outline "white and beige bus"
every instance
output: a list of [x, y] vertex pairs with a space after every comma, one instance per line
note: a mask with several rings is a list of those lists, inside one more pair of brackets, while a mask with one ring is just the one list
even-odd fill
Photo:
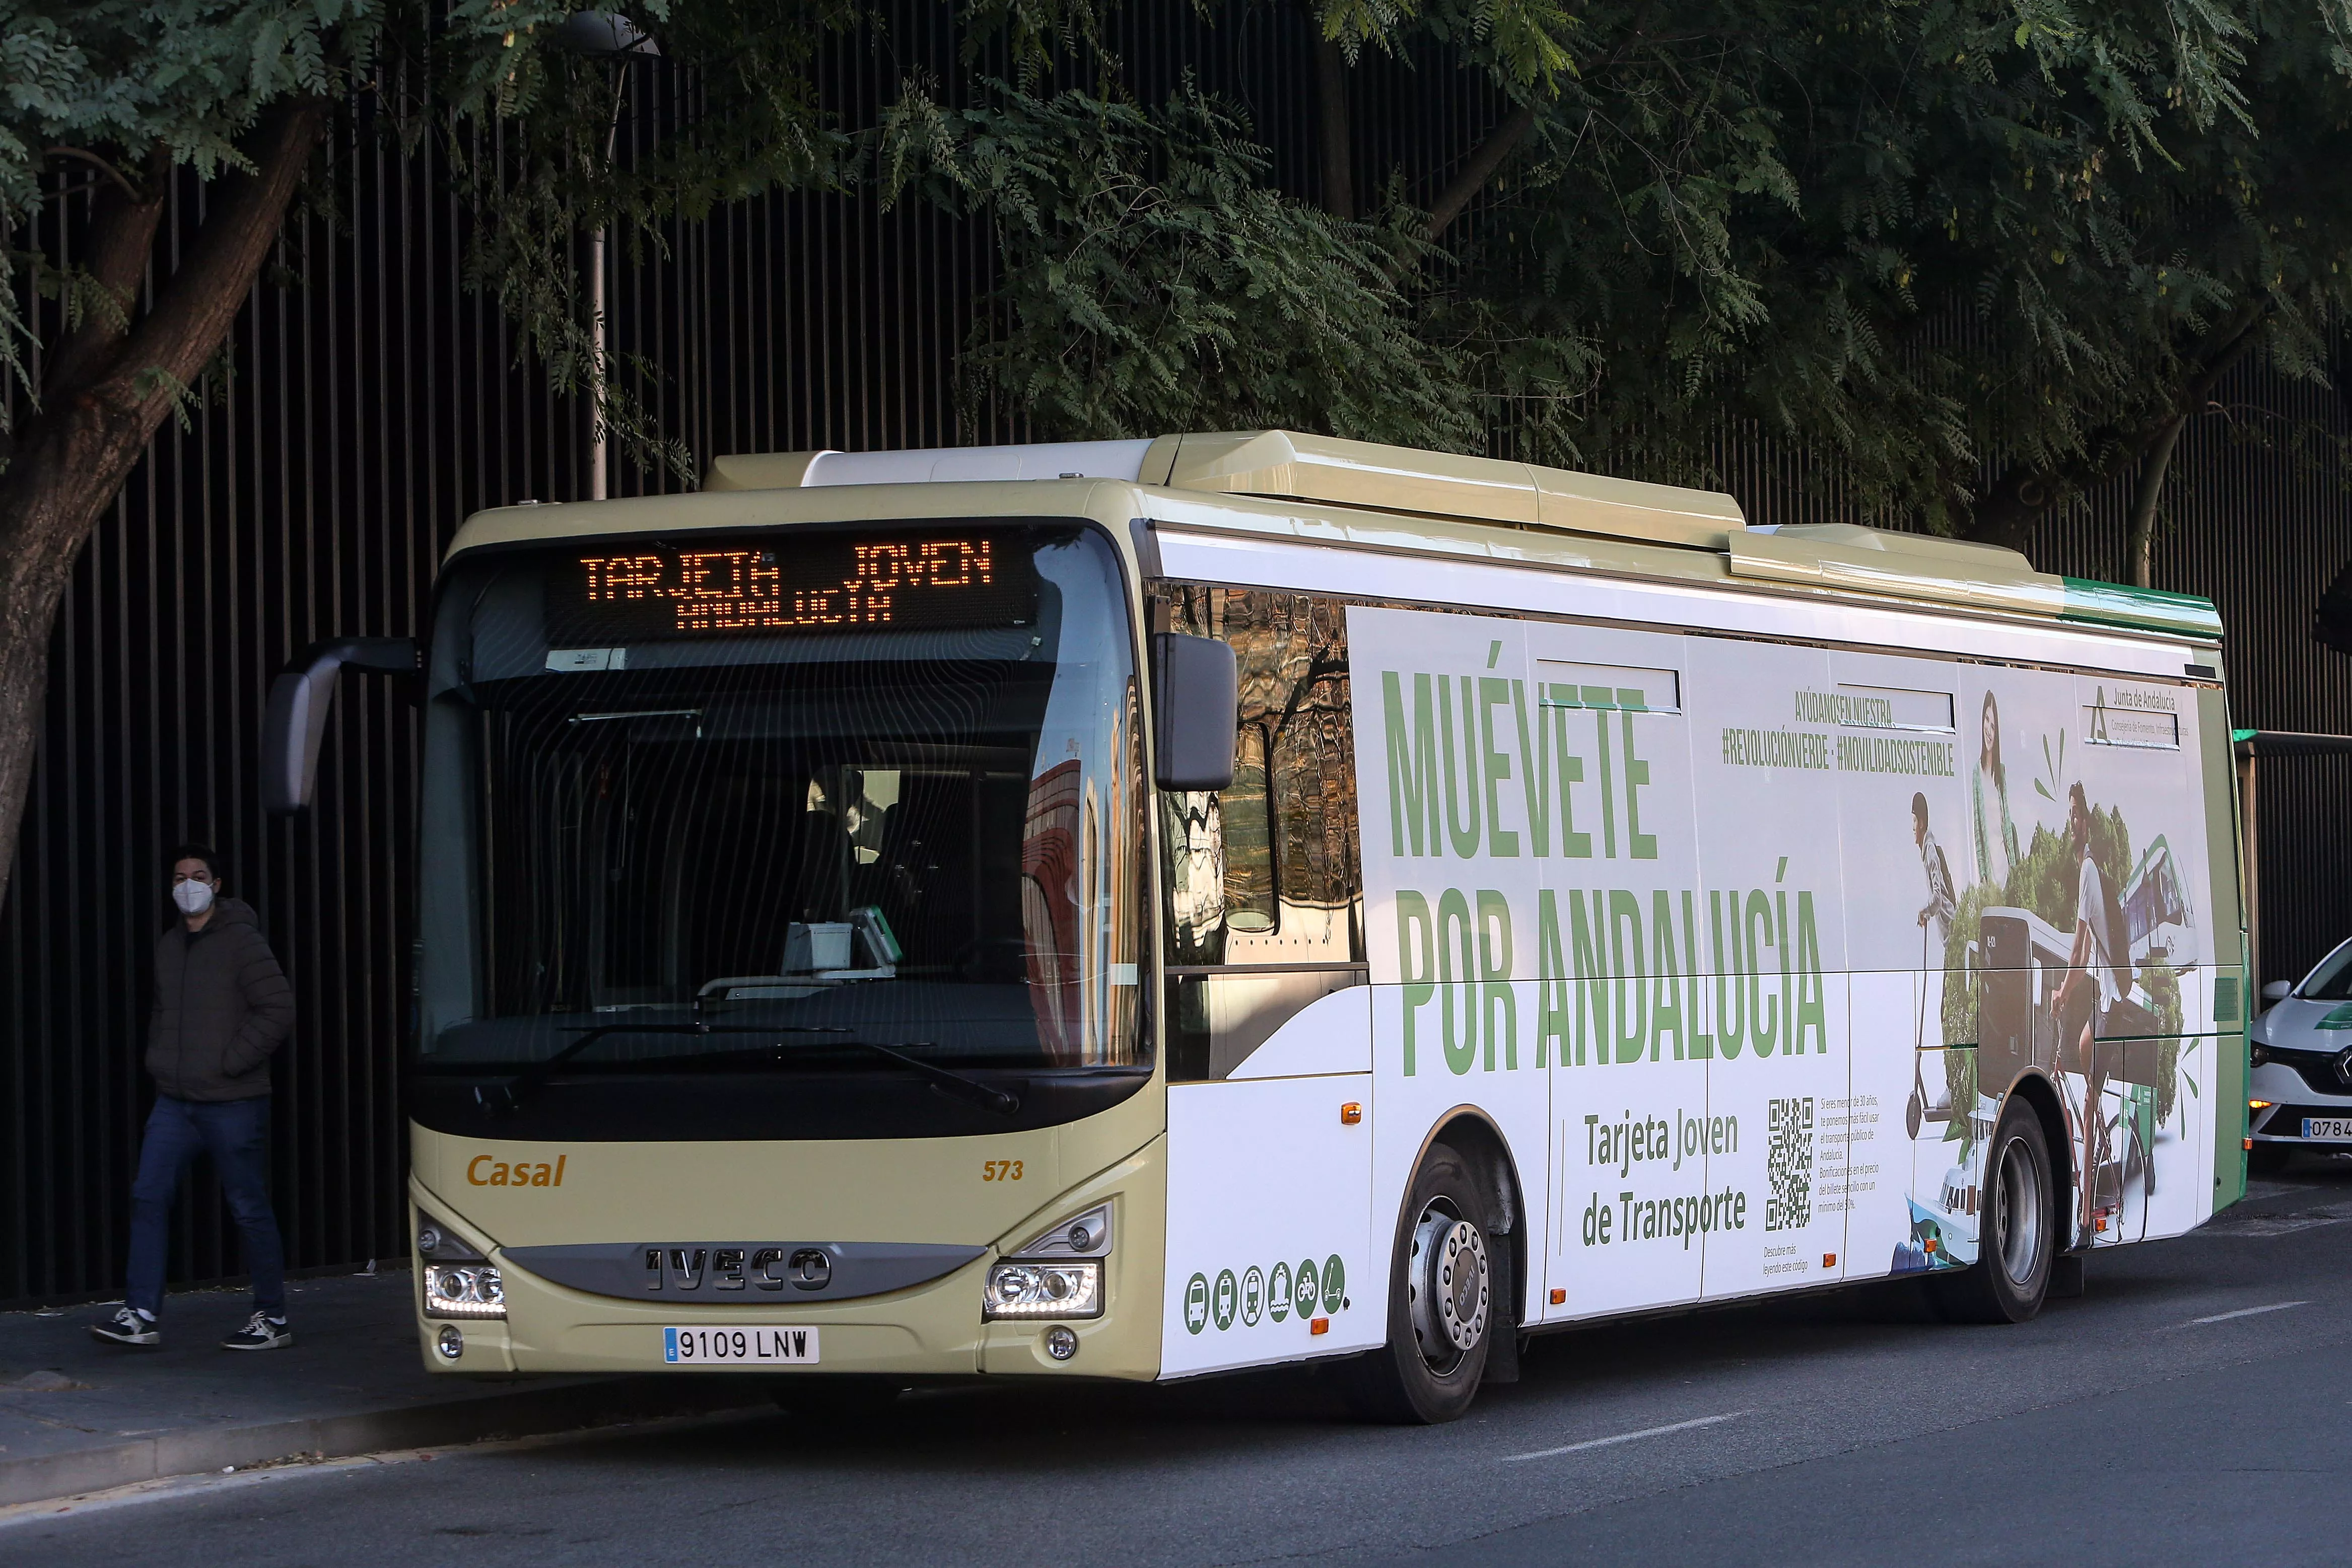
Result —
[[404, 1076], [421, 1351], [439, 1373], [772, 1372], [789, 1401], [956, 1377], [1169, 1379], [1331, 1357], [1374, 1413], [1441, 1421], [1516, 1371], [1526, 1335], [1592, 1320], [1916, 1273], [1951, 1316], [2022, 1321], [2097, 1248], [2186, 1231], [2242, 1194], [2244, 1060], [2240, 896], [2219, 622], [2205, 601], [2042, 575], [2012, 552], [1843, 525], [1750, 528], [1727, 496], [1267, 431], [976, 450], [726, 457], [698, 495], [488, 510], [453, 541], [425, 644], [353, 639], [314, 649], [273, 691], [269, 784], [280, 810], [306, 804], [338, 667], [420, 670], [425, 689], [415, 1037]]

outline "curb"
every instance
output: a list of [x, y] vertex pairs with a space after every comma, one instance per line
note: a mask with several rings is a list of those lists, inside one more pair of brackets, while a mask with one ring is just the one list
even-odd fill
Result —
[[51, 1500], [149, 1480], [255, 1466], [296, 1457], [339, 1458], [394, 1449], [456, 1445], [488, 1438], [545, 1435], [611, 1422], [709, 1413], [768, 1405], [766, 1396], [750, 1399], [739, 1383], [656, 1377], [566, 1383], [462, 1396], [403, 1407], [225, 1427], [198, 1427], [70, 1452], [0, 1462], [0, 1506]]

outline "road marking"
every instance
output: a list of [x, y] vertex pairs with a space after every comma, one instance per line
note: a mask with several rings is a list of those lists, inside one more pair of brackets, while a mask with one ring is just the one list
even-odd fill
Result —
[[1517, 1462], [1561, 1456], [1694, 1429], [1728, 1421], [1748, 1413], [1742, 1411], [1707, 1416], [1610, 1436], [1546, 1449], [1507, 1456], [1501, 1462]]
[[2273, 1312], [2309, 1304], [2308, 1301], [2290, 1301], [2239, 1310], [2190, 1320], [2181, 1326], [2200, 1326]]

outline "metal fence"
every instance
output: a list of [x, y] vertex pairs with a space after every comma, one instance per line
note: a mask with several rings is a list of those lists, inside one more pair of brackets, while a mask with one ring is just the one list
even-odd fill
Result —
[[[264, 821], [252, 788], [260, 705], [271, 673], [316, 637], [416, 630], [439, 553], [467, 513], [487, 505], [580, 495], [586, 432], [581, 409], [543, 395], [495, 312], [457, 280], [464, 219], [431, 164], [355, 141], [335, 165], [348, 225], [298, 223], [281, 254], [294, 285], [259, 288], [235, 328], [234, 370], [183, 429], [168, 424], [79, 563], [56, 632], [50, 703], [10, 898], [0, 913], [0, 1303], [88, 1297], [119, 1281], [131, 1170], [148, 1092], [138, 1065], [152, 946], [166, 917], [159, 857], [182, 838], [209, 839], [226, 853], [231, 890], [256, 904], [299, 992], [300, 1022], [278, 1067], [275, 1190], [293, 1265], [321, 1267], [398, 1253], [404, 1156], [394, 1070], [407, 1004], [415, 716], [383, 683], [347, 682], [322, 766], [320, 808], [299, 825]], [[993, 265], [986, 234], [910, 204], [891, 212], [833, 197], [751, 202], [677, 234], [659, 264], [612, 263], [614, 338], [664, 372], [645, 393], [698, 455], [831, 446], [854, 450], [1018, 437], [1018, 410], [987, 409], [960, 428], [953, 364]], [[2232, 381], [2229, 414], [2199, 421], [2179, 453], [2174, 528], [2158, 550], [2161, 584], [2214, 596], [2231, 627], [2239, 724], [2352, 731], [2352, 663], [2308, 638], [2317, 592], [2352, 552], [2352, 503], [2336, 471], [2315, 471], [2239, 437], [2300, 413], [2347, 428], [2332, 396], [2252, 369]], [[1288, 189], [1315, 191], [1308, 49], [1297, 7], [1251, 7], [1244, 25], [1218, 33], [1181, 3], [1132, 9], [1115, 39], [1150, 97], [1192, 68], [1204, 85], [1246, 102]], [[2265, 947], [2280, 974], [2352, 928], [2352, 843], [2339, 831], [2352, 767], [2318, 761], [2263, 773]], [[1399, 171], [1426, 190], [1470, 147], [1495, 112], [1481, 92], [1388, 94], [1376, 67], [1359, 79], [1360, 191]], [[1759, 522], [1841, 517], [1834, 476], [1800, 454], [1732, 434], [1723, 451], [1728, 485]], [[870, 106], [913, 68], [951, 76], [950, 8], [909, 3], [884, 48], [843, 49], [827, 92]], [[2040, 559], [2076, 575], [2116, 577], [2117, 492], [2051, 524]], [[235, 1263], [223, 1207], [208, 1186], [183, 1198], [173, 1272], [182, 1281], [221, 1278]], [[664, 476], [621, 473], [614, 493], [669, 486]]]

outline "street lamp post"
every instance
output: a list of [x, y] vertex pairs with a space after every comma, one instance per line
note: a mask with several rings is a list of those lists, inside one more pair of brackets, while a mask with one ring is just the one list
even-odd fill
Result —
[[[593, 382], [595, 396], [586, 473], [587, 499], [604, 499], [609, 494], [609, 440], [604, 408], [608, 402], [609, 348], [606, 283], [607, 231], [602, 225], [589, 235], [587, 258]], [[658, 57], [659, 50], [654, 40], [621, 13], [588, 10], [574, 13], [552, 34], [551, 42], [557, 47], [593, 60], [626, 62], [635, 57]], [[616, 78], [605, 151], [608, 165], [615, 151], [619, 118], [625, 97], [625, 77]]]

